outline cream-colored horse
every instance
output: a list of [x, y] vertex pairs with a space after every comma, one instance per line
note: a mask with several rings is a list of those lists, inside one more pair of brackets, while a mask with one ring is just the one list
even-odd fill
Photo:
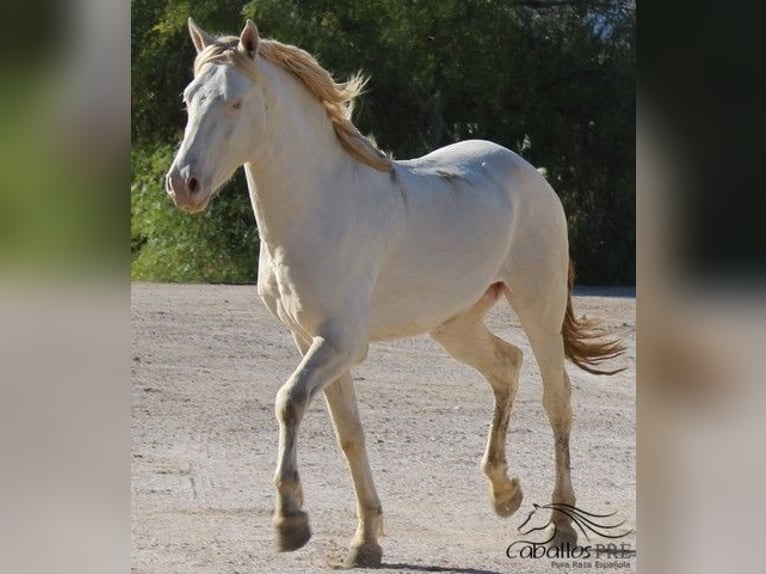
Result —
[[[244, 165], [260, 237], [258, 293], [273, 314], [290, 329], [304, 358], [275, 397], [279, 434], [274, 523], [281, 551], [298, 549], [311, 538], [297, 466], [296, 434], [309, 402], [323, 390], [339, 443], [347, 459], [356, 492], [359, 523], [348, 560], [348, 565], [379, 565], [382, 553], [376, 537], [382, 524], [381, 505], [373, 483], [349, 369], [364, 360], [371, 341], [429, 333], [453, 357], [477, 369], [489, 382], [495, 397], [495, 409], [482, 466], [489, 482], [496, 513], [507, 517], [517, 510], [523, 497], [518, 479], [508, 477], [505, 449], [508, 420], [517, 387], [522, 354], [517, 347], [491, 334], [482, 322], [487, 310], [504, 296], [520, 318], [539, 365], [544, 383], [543, 402], [555, 435], [556, 476], [552, 502], [575, 504], [569, 463], [570, 385], [565, 369], [565, 356], [594, 373], [599, 361], [617, 356], [620, 345], [594, 340], [595, 332], [573, 316], [569, 296], [572, 280], [565, 216], [559, 199], [540, 172], [514, 153], [489, 141], [468, 141], [450, 145], [416, 160], [396, 161], [387, 158], [351, 124], [351, 105], [365, 83], [358, 77], [340, 85], [304, 50], [261, 38], [250, 20], [239, 37], [212, 37], [189, 20], [190, 33], [197, 52], [193, 80], [183, 92], [189, 116], [183, 141], [167, 175], [166, 188], [180, 209], [200, 212], [240, 165]], [[567, 516], [554, 512], [558, 535], [577, 537]]]

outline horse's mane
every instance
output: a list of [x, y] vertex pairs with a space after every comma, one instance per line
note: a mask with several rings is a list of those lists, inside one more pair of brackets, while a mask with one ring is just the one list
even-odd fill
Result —
[[[261, 57], [293, 74], [324, 107], [331, 122], [337, 137], [343, 148], [358, 160], [380, 171], [389, 171], [393, 168], [391, 160], [357, 129], [352, 120], [354, 99], [363, 92], [367, 79], [359, 73], [355, 74], [347, 82], [337, 83], [328, 71], [324, 69], [312, 55], [302, 49], [273, 40], [261, 39], [258, 43], [258, 52]], [[239, 38], [231, 36], [222, 36], [198, 54], [194, 63], [195, 77], [203, 65], [207, 63], [225, 60], [233, 64], [255, 79], [259, 76], [251, 59], [238, 48]]]

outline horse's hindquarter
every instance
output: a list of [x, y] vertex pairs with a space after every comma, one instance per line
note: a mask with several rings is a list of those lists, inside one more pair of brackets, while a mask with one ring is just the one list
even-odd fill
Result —
[[490, 284], [500, 279], [501, 269], [508, 256], [517, 204], [512, 190], [515, 173], [526, 163], [510, 151], [489, 142], [464, 142], [438, 150], [422, 158], [398, 163], [394, 183], [404, 202], [402, 233], [396, 240], [380, 270], [373, 293], [370, 329], [372, 339], [390, 338], [429, 331], [477, 301]]

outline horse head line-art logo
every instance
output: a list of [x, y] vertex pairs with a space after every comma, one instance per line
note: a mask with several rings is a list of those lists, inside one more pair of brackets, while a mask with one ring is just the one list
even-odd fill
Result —
[[[617, 524], [603, 524], [593, 519], [604, 519], [613, 517], [617, 511], [607, 514], [595, 514], [565, 503], [552, 503], [544, 505], [533, 504], [533, 510], [529, 512], [527, 517], [517, 529], [523, 535], [528, 535], [533, 532], [543, 530], [553, 523], [552, 534], [548, 540], [541, 542], [533, 542], [537, 544], [546, 544], [552, 541], [556, 535], [556, 524], [550, 519], [540, 526], [530, 527], [525, 532], [524, 528], [541, 509], [548, 509], [556, 511], [570, 518], [589, 542], [590, 538], [588, 531], [604, 538], [611, 539], [619, 539], [631, 534], [633, 530], [618, 534], [612, 534], [603, 531], [621, 527], [625, 523], [625, 519]], [[524, 541], [532, 544], [532, 541]]]

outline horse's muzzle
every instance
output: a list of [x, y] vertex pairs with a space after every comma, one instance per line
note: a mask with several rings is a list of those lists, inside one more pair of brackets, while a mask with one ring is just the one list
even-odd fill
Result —
[[199, 178], [193, 175], [189, 166], [186, 166], [180, 169], [174, 165], [167, 174], [165, 182], [166, 190], [178, 208], [190, 212], [197, 212], [202, 210], [206, 207], [208, 200], [208, 194], [204, 193], [203, 186]]

